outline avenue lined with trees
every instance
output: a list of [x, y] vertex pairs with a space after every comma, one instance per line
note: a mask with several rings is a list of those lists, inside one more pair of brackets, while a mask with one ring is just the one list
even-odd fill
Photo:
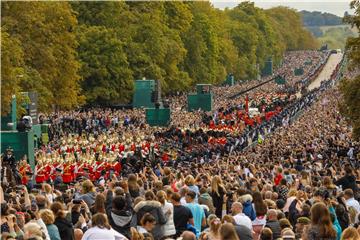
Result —
[[272, 57], [275, 64], [279, 65], [286, 50], [316, 49], [318, 46], [316, 41], [302, 25], [301, 17], [297, 11], [282, 7], [266, 10], [255, 7], [253, 3], [245, 2], [233, 9], [217, 10], [208, 2], [55, 2], [31, 2], [24, 4], [17, 2], [3, 2], [2, 7], [2, 74], [2, 113], [8, 111], [12, 93], [18, 93], [22, 91], [37, 91], [39, 95], [39, 109], [46, 112], [54, 109], [73, 109], [86, 103], [97, 104], [127, 103], [131, 99], [134, 80], [144, 78], [161, 80], [162, 90], [166, 93], [189, 90], [197, 83], [221, 84], [228, 73], [232, 73], [238, 81], [256, 78], [258, 63], [261, 70], [267, 58]]

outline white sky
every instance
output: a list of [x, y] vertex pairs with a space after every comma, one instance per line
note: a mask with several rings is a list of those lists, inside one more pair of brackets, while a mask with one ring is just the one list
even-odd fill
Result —
[[[350, 8], [349, 5], [351, 1], [349, 0], [335, 0], [331, 1], [327, 0], [328, 1], [322, 0], [301, 0], [303, 1], [295, 0], [252, 0], [257, 7], [265, 8], [265, 9], [281, 5], [281, 6], [285, 6], [289, 7], [294, 8], [300, 11], [302, 10], [326, 12], [334, 14], [342, 17], [345, 11], [348, 11], [349, 13], [353, 13]], [[238, 5], [243, 0], [210, 0], [214, 7], [218, 8], [223, 9], [227, 7], [232, 8]]]

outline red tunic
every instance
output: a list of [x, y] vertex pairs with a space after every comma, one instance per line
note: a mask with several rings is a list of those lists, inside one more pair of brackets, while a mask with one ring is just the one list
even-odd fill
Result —
[[116, 162], [113, 166], [116, 176], [117, 174], [118, 176], [121, 171], [122, 167], [120, 162]]
[[36, 166], [37, 170], [37, 173], [35, 177], [35, 181], [38, 183], [43, 183], [45, 180], [45, 174], [47, 174], [47, 173], [44, 166], [44, 168], [43, 168], [39, 166]]
[[45, 181], [49, 181], [51, 176], [50, 174], [51, 172], [51, 166], [48, 164], [47, 163], [45, 168], [44, 168], [46, 173], [45, 174]]
[[94, 171], [95, 179], [95, 180], [99, 179], [101, 175], [102, 170], [105, 170], [106, 165], [104, 164], [106, 163], [102, 164], [102, 162], [97, 162], [97, 164], [98, 168], [97, 166], [95, 173]]
[[73, 176], [72, 172], [73, 172], [71, 168], [71, 165], [67, 163], [68, 164], [64, 164], [63, 182], [66, 183], [71, 183], [73, 180]]
[[54, 163], [52, 167], [52, 170], [49, 172], [51, 173], [50, 177], [52, 180], [53, 182], [55, 180], [56, 176], [56, 170], [55, 169], [60, 165], [58, 163]]

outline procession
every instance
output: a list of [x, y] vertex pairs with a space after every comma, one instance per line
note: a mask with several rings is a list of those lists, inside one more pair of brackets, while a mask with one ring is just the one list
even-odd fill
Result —
[[[261, 74], [249, 79], [219, 84], [197, 83], [198, 95], [211, 95], [211, 110], [206, 110], [204, 99], [196, 109], [190, 110], [190, 96], [195, 86], [187, 90], [160, 93], [158, 81], [151, 99], [154, 104], [153, 112], [169, 108], [170, 116], [167, 124], [150, 124], [148, 107], [135, 107], [135, 96], [132, 107], [100, 104], [38, 112], [36, 119], [32, 119], [31, 111], [15, 119], [16, 109], [24, 106], [13, 101], [10, 106], [15, 124], [6, 125], [14, 130], [2, 130], [1, 187], [0, 191], [1, 213], [1, 239], [48, 240], [72, 239], [77, 240], [99, 239], [134, 240], [254, 240], [299, 239], [360, 240], [360, 143], [354, 134], [359, 127], [348, 123], [351, 117], [358, 116], [360, 105], [345, 106], [350, 115], [344, 115], [344, 81], [358, 81], [360, 66], [348, 67], [355, 59], [350, 50], [342, 52], [329, 49], [285, 50], [280, 64], [271, 63], [271, 74]], [[10, 135], [33, 137], [23, 138], [15, 144]], [[41, 135], [36, 133], [36, 124], [41, 125]], [[25, 148], [32, 156], [24, 153]]]

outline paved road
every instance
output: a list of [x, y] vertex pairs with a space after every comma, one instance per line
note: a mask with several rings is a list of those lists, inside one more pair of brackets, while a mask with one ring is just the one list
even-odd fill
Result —
[[325, 80], [329, 79], [333, 71], [336, 67], [339, 62], [341, 61], [343, 53], [338, 53], [336, 54], [331, 54], [328, 60], [323, 69], [316, 79], [308, 86], [308, 90], [311, 90], [320, 86], [321, 82]]

